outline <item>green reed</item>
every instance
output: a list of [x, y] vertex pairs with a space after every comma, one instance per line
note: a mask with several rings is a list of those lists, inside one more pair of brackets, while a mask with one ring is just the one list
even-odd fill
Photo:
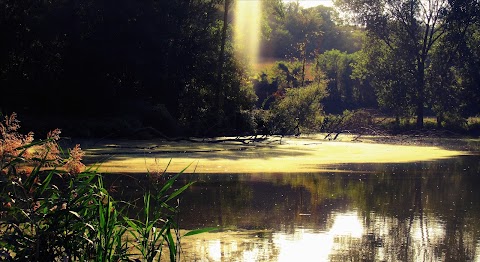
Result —
[[[56, 142], [59, 138], [60, 130], [50, 133], [47, 139], [35, 142], [32, 135], [23, 136], [17, 132], [19, 126], [14, 115], [0, 122], [0, 261], [148, 261], [161, 260], [164, 248], [168, 250], [167, 256], [170, 261], [179, 261], [181, 253], [179, 227], [177, 223], [179, 197], [193, 183], [188, 183], [178, 189], [174, 189], [174, 184], [183, 171], [163, 182], [159, 179], [155, 180], [150, 189], [145, 191], [141, 209], [144, 216], [136, 218], [129, 218], [125, 209], [133, 204], [118, 202], [111, 196], [95, 166], [87, 168], [80, 162], [83, 154], [79, 146], [64, 152]], [[186, 236], [205, 232], [212, 229], [202, 229], [189, 232]]]

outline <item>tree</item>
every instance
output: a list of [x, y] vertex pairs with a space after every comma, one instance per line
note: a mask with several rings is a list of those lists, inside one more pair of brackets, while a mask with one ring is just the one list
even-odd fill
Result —
[[[326, 82], [322, 81], [317, 84], [313, 83], [303, 87], [295, 88], [287, 88], [285, 91], [285, 95], [274, 103], [271, 109], [273, 113], [272, 120], [273, 132], [284, 135], [287, 134], [295, 134], [302, 130], [305, 131], [318, 131], [322, 122], [323, 111], [323, 107], [321, 103], [322, 99], [327, 95], [326, 86]], [[295, 129], [299, 127], [299, 131]]]
[[[423, 127], [424, 111], [426, 104], [426, 71], [430, 64], [432, 49], [435, 43], [447, 32], [449, 23], [445, 15], [453, 11], [451, 3], [446, 0], [355, 0], [351, 1], [343, 0], [336, 0], [335, 4], [354, 16], [355, 23], [363, 25], [370, 34], [369, 36], [377, 38], [389, 49], [392, 54], [397, 54], [396, 58], [401, 59], [406, 68], [412, 76], [413, 93], [408, 98], [408, 103], [414, 105], [417, 119], [417, 127]], [[390, 60], [390, 62], [400, 62], [397, 60]], [[451, 52], [451, 50], [444, 50], [444, 52]]]
[[333, 49], [325, 52], [317, 56], [315, 63], [316, 76], [325, 78], [328, 82], [327, 88], [329, 95], [324, 101], [327, 112], [341, 113], [345, 109], [352, 109], [354, 106], [354, 80], [350, 78], [352, 69], [353, 56], [341, 51]]
[[257, 104], [257, 108], [264, 109], [269, 109], [272, 102], [283, 98], [287, 88], [297, 88], [301, 87], [302, 75], [302, 63], [298, 61], [290, 62], [278, 61], [269, 68], [261, 73], [259, 79], [254, 81], [254, 86], [255, 92], [258, 98]]
[[357, 59], [353, 66], [352, 77], [360, 82], [371, 98], [373, 88], [378, 105], [383, 109], [394, 115], [398, 126], [401, 117], [410, 117], [414, 108], [410, 102], [415, 93], [414, 89], [412, 63], [408, 63], [412, 58], [407, 56], [400, 49], [394, 50], [390, 49], [386, 44], [377, 38], [366, 37], [362, 51], [358, 52]]
[[274, 1], [265, 1], [268, 12], [263, 19], [267, 20], [267, 28], [270, 30], [265, 30], [264, 41], [262, 52], [266, 57], [274, 57], [282, 59], [290, 59], [295, 58], [301, 60], [314, 57], [314, 53], [321, 49], [323, 31], [332, 27], [333, 21], [326, 21], [323, 19], [332, 19], [331, 10], [315, 9], [313, 8], [305, 9], [295, 2], [284, 4], [278, 4]]
[[223, 116], [222, 108], [223, 108], [223, 80], [222, 76], [224, 72], [223, 71], [225, 56], [225, 50], [227, 39], [227, 33], [229, 25], [228, 22], [228, 17], [229, 11], [231, 4], [231, 0], [224, 0], [223, 17], [222, 31], [221, 38], [220, 49], [217, 68], [217, 77], [216, 100], [216, 107], [218, 119], [219, 124], [221, 124]]
[[[464, 124], [466, 117], [478, 114], [480, 111], [479, 103], [480, 99], [479, 95], [480, 89], [479, 81], [480, 79], [480, 53], [478, 47], [480, 44], [479, 31], [479, 2], [466, 0], [467, 1], [451, 1], [452, 10], [447, 16], [447, 30], [444, 37], [434, 47], [432, 55], [432, 62], [428, 72], [429, 83], [426, 90], [430, 93], [430, 105], [437, 118], [437, 125], [440, 127], [445, 124], [450, 126]], [[451, 50], [447, 53], [443, 50]]]
[[336, 49], [350, 53], [360, 50], [362, 41], [363, 29], [354, 25], [345, 24], [340, 17], [339, 13], [333, 8], [320, 5], [306, 9], [294, 2], [286, 4], [279, 0], [263, 0], [263, 8], [264, 12], [263, 25], [263, 38], [262, 53], [264, 57], [273, 57], [281, 60], [295, 58], [302, 59], [306, 53], [307, 60], [313, 59], [319, 54], [332, 49]]

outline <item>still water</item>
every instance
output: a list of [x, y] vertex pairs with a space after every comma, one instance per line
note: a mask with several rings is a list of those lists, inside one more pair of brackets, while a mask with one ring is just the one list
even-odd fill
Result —
[[195, 180], [195, 184], [181, 197], [179, 225], [188, 230], [206, 227], [219, 227], [218, 231], [193, 236], [182, 242], [182, 261], [429, 261], [480, 261], [480, 155], [458, 157], [445, 160], [404, 164], [350, 164], [330, 166], [331, 171], [307, 174], [284, 173], [264, 174], [184, 174], [181, 183]]

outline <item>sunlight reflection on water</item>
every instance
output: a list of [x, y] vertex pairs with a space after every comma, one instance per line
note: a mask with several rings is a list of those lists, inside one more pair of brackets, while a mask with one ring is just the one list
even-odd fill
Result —
[[333, 219], [333, 223], [330, 229], [325, 232], [315, 232], [309, 229], [302, 229], [298, 230], [292, 235], [281, 233], [274, 234], [274, 243], [280, 248], [280, 252], [276, 261], [292, 261], [296, 260], [305, 261], [327, 261], [335, 247], [342, 244], [335, 241], [341, 236], [348, 236], [352, 238], [361, 238], [364, 231], [363, 226], [355, 212], [354, 212], [336, 214]]
[[[370, 222], [370, 226], [376, 232], [371, 232], [359, 216], [356, 210], [335, 213], [327, 223], [329, 225], [326, 230], [321, 231], [308, 228], [297, 228], [293, 232], [275, 232], [270, 235], [260, 237], [256, 233], [240, 234], [236, 232], [223, 232], [216, 238], [208, 240], [198, 240], [193, 243], [193, 250], [188, 257], [195, 261], [240, 261], [244, 262], [255, 261], [276, 261], [280, 262], [287, 261], [342, 261], [349, 258], [359, 258], [377, 261], [397, 261], [397, 255], [404, 250], [401, 246], [400, 242], [384, 243], [383, 239], [396, 233], [392, 228], [402, 229], [394, 225], [403, 223], [394, 217], [387, 221], [383, 218], [377, 218]], [[409, 261], [422, 261], [422, 258], [428, 259], [433, 257], [438, 252], [445, 237], [445, 226], [439, 221], [424, 217], [415, 217], [408, 226], [411, 231], [411, 246], [415, 249], [409, 256]], [[355, 255], [351, 251], [355, 245], [357, 249], [365, 246], [365, 250], [361, 250]], [[476, 245], [477, 253], [480, 247]]]
[[[365, 230], [355, 210], [344, 213], [338, 213], [334, 214], [329, 224], [332, 225], [325, 231], [321, 231], [305, 228], [296, 228], [293, 233], [278, 232], [264, 235], [257, 233], [240, 234], [237, 232], [223, 232], [215, 237], [209, 237], [209, 239], [199, 239], [193, 242], [190, 250], [186, 256], [189, 261], [290, 261], [298, 260], [303, 261], [328, 261], [330, 256], [336, 251], [343, 249], [345, 242], [344, 238], [351, 239], [353, 238], [358, 239], [362, 238]], [[187, 244], [186, 248], [187, 250], [191, 247]]]

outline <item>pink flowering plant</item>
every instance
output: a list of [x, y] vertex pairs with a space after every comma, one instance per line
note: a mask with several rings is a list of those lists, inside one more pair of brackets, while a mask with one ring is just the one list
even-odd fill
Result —
[[20, 123], [14, 112], [11, 116], [4, 116], [0, 124], [0, 261], [103, 261], [126, 260], [126, 244], [121, 242], [121, 236], [126, 228], [121, 226], [118, 213], [113, 206], [114, 202], [104, 187], [101, 179], [93, 169], [85, 167], [82, 161], [84, 154], [79, 144], [65, 152], [58, 144], [61, 131], [56, 129], [48, 133], [45, 140], [34, 141], [33, 132], [24, 135], [19, 132]]
[[47, 167], [60, 167], [63, 165], [67, 173], [75, 175], [83, 171], [86, 166], [81, 162], [84, 155], [79, 145], [76, 145], [73, 149], [69, 150], [69, 155], [65, 158], [57, 142], [60, 138], [61, 129], [56, 129], [47, 133], [47, 139], [33, 143], [34, 139], [34, 134], [30, 131], [27, 135], [23, 135], [18, 132], [20, 127], [19, 121], [15, 112], [12, 115], [3, 117], [5, 118], [0, 123], [0, 171], [3, 175], [10, 174], [10, 175], [19, 173], [29, 176], [33, 170], [29, 168], [36, 167], [40, 168]]
[[[140, 213], [145, 213], [142, 218], [130, 218], [122, 207], [136, 206], [133, 204], [116, 202], [104, 185], [102, 177], [93, 167], [87, 168], [82, 162], [84, 154], [79, 144], [64, 152], [59, 145], [60, 130], [56, 129], [48, 133], [46, 139], [35, 141], [32, 131], [24, 135], [20, 133], [20, 124], [15, 113], [9, 116], [4, 116], [0, 122], [0, 261], [149, 261], [160, 260], [164, 246], [171, 261], [178, 261], [180, 257], [180, 243], [179, 228], [176, 222], [177, 207], [172, 205], [182, 192], [192, 184], [191, 182], [176, 190], [172, 187], [180, 173], [161, 183], [155, 183], [161, 180], [151, 181], [151, 188], [145, 192], [143, 205], [139, 205]], [[188, 232], [185, 236], [206, 232], [212, 229], [201, 229]]]
[[78, 257], [89, 248], [87, 241], [81, 239], [87, 232], [84, 221], [93, 213], [88, 207], [87, 202], [93, 202], [97, 190], [87, 184], [94, 179], [94, 173], [88, 172], [81, 161], [84, 154], [79, 145], [65, 152], [59, 147], [60, 130], [56, 129], [48, 133], [46, 139], [35, 141], [32, 131], [25, 135], [19, 132], [20, 122], [14, 112], [9, 116], [4, 116], [0, 124], [0, 253], [0, 260], [17, 261], [54, 261], [62, 259]]

